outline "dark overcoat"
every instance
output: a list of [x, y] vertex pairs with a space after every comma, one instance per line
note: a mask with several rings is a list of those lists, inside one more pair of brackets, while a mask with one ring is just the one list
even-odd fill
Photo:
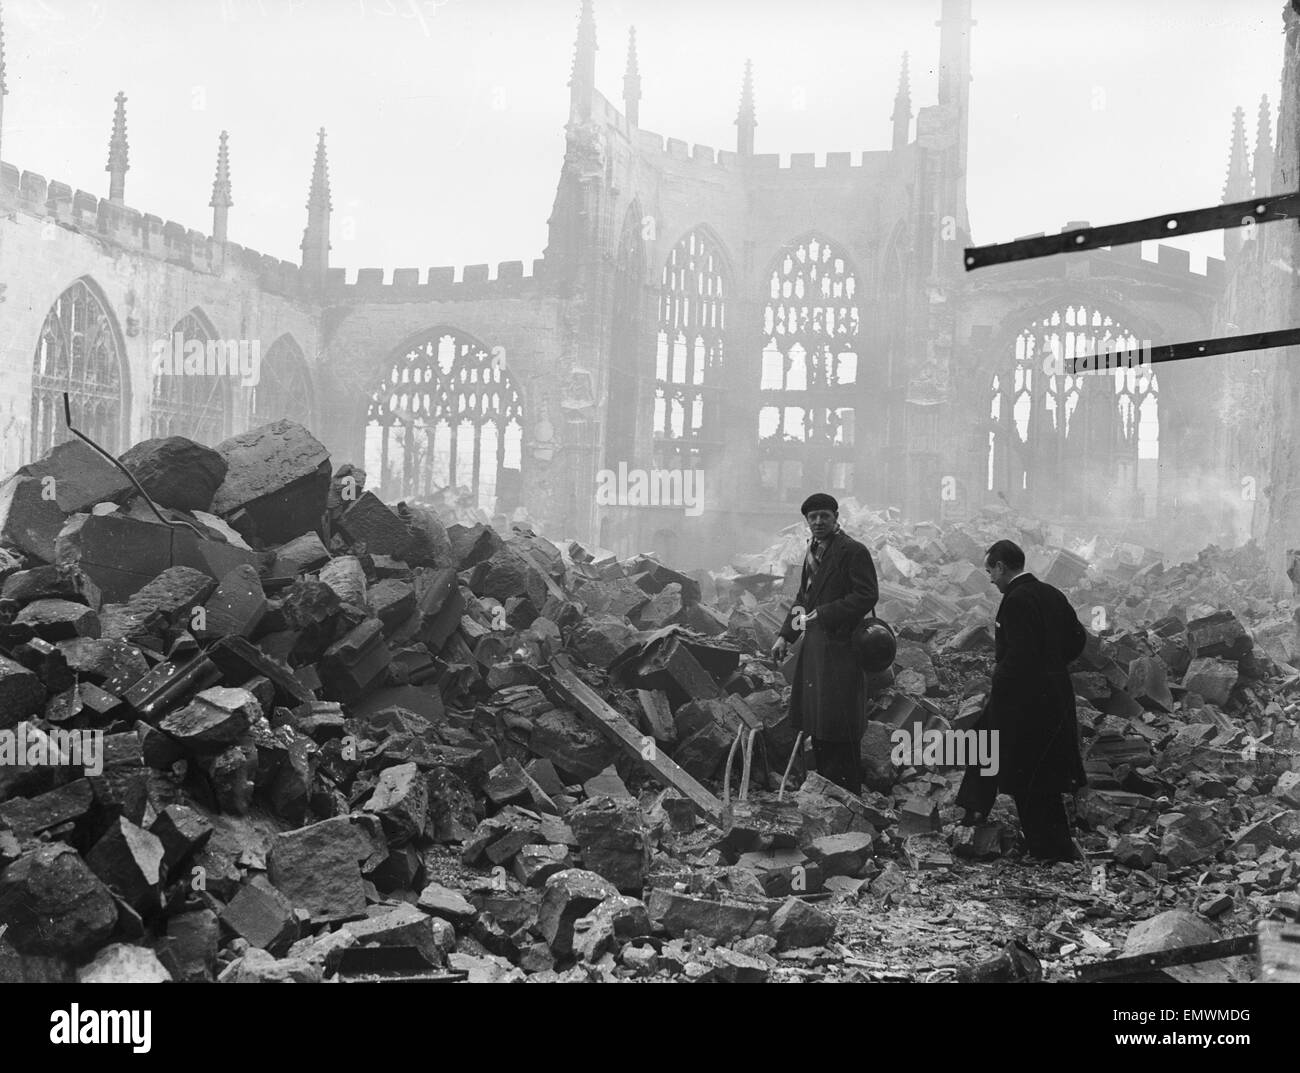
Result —
[[[805, 559], [799, 592], [781, 630], [781, 636], [792, 642], [805, 635], [796, 660], [790, 700], [790, 711], [793, 728], [825, 742], [859, 742], [865, 730], [867, 702], [866, 677], [855, 656], [851, 642], [852, 631], [879, 599], [875, 565], [867, 548], [841, 531], [833, 535], [816, 572], [811, 576]], [[800, 632], [798, 612], [810, 613], [815, 609], [818, 615]]]
[[1007, 584], [996, 618], [995, 666], [988, 704], [978, 726], [999, 731], [998, 789], [1003, 793], [1032, 795], [1074, 792], [1086, 782], [1079, 750], [1074, 688], [1066, 667], [1082, 653], [1088, 636], [1067, 598], [1057, 588], [1025, 573]]

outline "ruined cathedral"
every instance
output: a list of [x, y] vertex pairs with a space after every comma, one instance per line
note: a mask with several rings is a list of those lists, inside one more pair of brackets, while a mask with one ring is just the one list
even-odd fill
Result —
[[[210, 229], [201, 231], [128, 205], [127, 101], [118, 94], [104, 196], [0, 162], [0, 419], [5, 473], [66, 438], [61, 397], [70, 392], [74, 423], [111, 451], [151, 436], [183, 435], [208, 444], [282, 416], [306, 423], [340, 462], [353, 460], [388, 502], [456, 495], [499, 517], [523, 510], [548, 536], [581, 538], [617, 553], [654, 552], [683, 567], [721, 564], [734, 552], [760, 549], [815, 488], [914, 520], [958, 518], [989, 503], [1056, 520], [1086, 519], [1112, 536], [1176, 553], [1265, 533], [1274, 488], [1265, 476], [1274, 454], [1291, 450], [1274, 435], [1275, 355], [1243, 355], [1100, 375], [1048, 375], [1043, 357], [1109, 341], [1138, 347], [1286, 325], [1294, 277], [1271, 267], [1294, 241], [1289, 223], [1228, 235], [1226, 256], [1193, 273], [1187, 252], [1163, 245], [1151, 261], [1134, 245], [964, 272], [962, 247], [1012, 238], [973, 232], [966, 197], [972, 78], [980, 54], [970, 0], [936, 0], [938, 65], [937, 85], [914, 85], [903, 56], [888, 146], [833, 148], [782, 157], [762, 152], [752, 70], [744, 70], [730, 148], [695, 145], [640, 127], [641, 84], [634, 30], [620, 78], [600, 67], [593, 0], [581, 2], [573, 57], [565, 153], [542, 257], [531, 262], [424, 268], [334, 266], [326, 132], [318, 132], [300, 259], [291, 262], [238, 245], [225, 133], [218, 144]], [[1233, 119], [1225, 203], [1294, 186], [1296, 25], [1288, 5], [1286, 82], [1275, 152], [1270, 102], [1261, 101], [1252, 150], [1241, 108]], [[231, 375], [180, 375], [155, 352], [177, 338], [177, 355], [196, 342], [256, 341], [261, 376], [247, 390]], [[654, 470], [681, 478], [663, 489], [695, 488], [697, 503], [596, 495], [613, 473], [620, 488]], [[0, 36], [0, 110], [6, 73]]]

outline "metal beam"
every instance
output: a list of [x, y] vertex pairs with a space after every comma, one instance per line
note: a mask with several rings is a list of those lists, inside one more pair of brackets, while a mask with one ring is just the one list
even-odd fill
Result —
[[[1280, 330], [1162, 345], [1141, 351], [1121, 348], [1114, 351], [1099, 350], [1097, 354], [1077, 357], [1061, 361], [1058, 370], [1071, 375], [1103, 374], [1114, 369], [1132, 367], [1138, 370], [1147, 365], [1214, 355], [1261, 350], [1300, 344], [1300, 328]], [[1079, 362], [1085, 363], [1085, 368], [1079, 369]]]
[[1164, 215], [1112, 225], [1068, 231], [1061, 234], [1021, 239], [1008, 243], [979, 247], [967, 247], [963, 253], [966, 271], [998, 264], [1129, 243], [1300, 218], [1300, 191]]

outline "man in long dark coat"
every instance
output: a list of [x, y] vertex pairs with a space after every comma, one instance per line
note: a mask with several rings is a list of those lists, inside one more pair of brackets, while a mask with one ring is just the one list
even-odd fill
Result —
[[1025, 553], [1011, 541], [1000, 540], [986, 552], [985, 571], [1003, 595], [996, 617], [996, 663], [988, 702], [976, 729], [998, 731], [999, 764], [996, 776], [981, 774], [978, 766], [967, 769], [956, 803], [965, 809], [967, 822], [986, 817], [999, 791], [1015, 798], [1028, 855], [1045, 860], [1067, 860], [1076, 857], [1062, 796], [1086, 784], [1079, 751], [1074, 689], [1066, 667], [1083, 652], [1087, 634], [1068, 600], [1059, 590], [1024, 571]]
[[806, 499], [801, 508], [812, 537], [803, 565], [799, 591], [771, 652], [776, 660], [784, 659], [790, 644], [803, 635], [795, 666], [790, 702], [791, 726], [812, 738], [818, 773], [855, 794], [861, 791], [860, 741], [865, 730], [867, 701], [866, 678], [851, 644], [852, 630], [875, 605], [878, 597], [876, 570], [868, 549], [839, 529], [837, 500], [820, 492]]

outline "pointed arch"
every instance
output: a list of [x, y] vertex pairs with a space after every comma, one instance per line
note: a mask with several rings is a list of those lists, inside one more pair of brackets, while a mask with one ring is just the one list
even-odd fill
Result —
[[31, 402], [31, 446], [33, 459], [43, 456], [52, 446], [70, 437], [64, 422], [63, 393], [69, 394], [74, 424], [111, 453], [121, 452], [128, 438], [130, 410], [130, 380], [125, 358], [125, 347], [120, 328], [103, 291], [88, 275], [75, 280], [54, 301], [39, 332], [33, 363]]
[[365, 468], [383, 499], [443, 498], [446, 507], [471, 506], [487, 511], [508, 513], [520, 504], [522, 492], [523, 401], [504, 364], [477, 339], [451, 326], [439, 326], [412, 337], [395, 351], [386, 371], [370, 395], [365, 446]]
[[986, 461], [986, 489], [1028, 509], [1066, 514], [1149, 516], [1155, 512], [1158, 496], [1159, 450], [1159, 382], [1153, 367], [1141, 359], [1150, 342], [1127, 317], [1104, 301], [1074, 298], [1038, 307], [1034, 313], [1021, 315], [1012, 346], [1002, 348], [998, 363], [990, 370], [988, 454]]
[[311, 428], [315, 397], [311, 373], [302, 349], [290, 333], [285, 333], [276, 339], [262, 356], [258, 383], [253, 386], [250, 404], [250, 427], [257, 427], [285, 417]]
[[855, 469], [855, 428], [861, 396], [859, 375], [861, 279], [857, 269], [839, 245], [815, 232], [792, 241], [776, 255], [764, 277], [759, 429], [761, 452], [760, 473], [763, 492], [779, 503], [796, 502], [813, 486], [836, 493], [852, 494], [858, 481]]
[[670, 249], [661, 272], [655, 360], [655, 389], [653, 422], [656, 463], [661, 468], [691, 470], [705, 467], [707, 448], [717, 442], [720, 401], [731, 280], [725, 255], [711, 228], [697, 224]]
[[232, 376], [217, 371], [209, 356], [226, 358], [230, 345], [238, 347], [238, 341], [222, 341], [211, 321], [201, 308], [195, 306], [174, 325], [166, 340], [155, 345], [173, 361], [160, 367], [154, 360], [150, 416], [150, 430], [153, 437], [182, 436], [203, 444], [216, 445], [231, 434]]

